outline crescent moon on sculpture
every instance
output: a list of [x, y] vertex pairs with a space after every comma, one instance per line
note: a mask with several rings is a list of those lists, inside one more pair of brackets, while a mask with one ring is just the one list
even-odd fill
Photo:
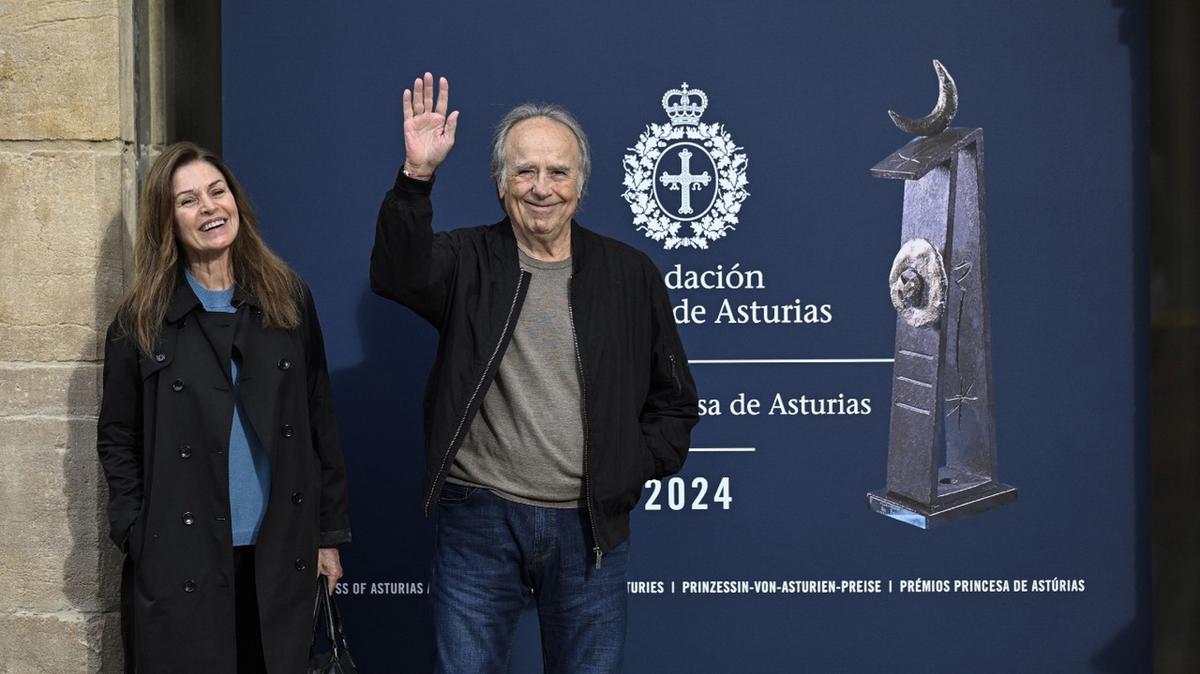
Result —
[[957, 112], [958, 102], [957, 88], [953, 79], [945, 68], [938, 60], [934, 59], [933, 65], [939, 81], [939, 94], [937, 102], [933, 110], [927, 116], [917, 119], [910, 118], [889, 110], [888, 114], [898, 128], [909, 133], [922, 136], [933, 136], [946, 129]]

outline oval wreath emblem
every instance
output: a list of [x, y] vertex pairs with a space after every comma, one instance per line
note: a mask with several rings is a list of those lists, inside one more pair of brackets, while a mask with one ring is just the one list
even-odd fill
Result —
[[[671, 123], [649, 125], [623, 159], [625, 174], [623, 195], [634, 217], [633, 224], [649, 238], [662, 243], [665, 249], [686, 248], [708, 249], [710, 243], [723, 237], [739, 223], [738, 214], [747, 195], [747, 157], [721, 123], [701, 124], [699, 118], [707, 104], [707, 98], [701, 90], [689, 89], [686, 83], [679, 89], [668, 91], [662, 101]], [[716, 169], [715, 193], [708, 207], [695, 216], [685, 218], [674, 215], [663, 209], [656, 194], [656, 168], [664, 152], [682, 142], [701, 148]], [[664, 174], [659, 180], [665, 185], [669, 182]], [[706, 171], [702, 185], [707, 185], [708, 179]], [[698, 182], [702, 176], [688, 176]], [[680, 191], [677, 183], [670, 189]], [[682, 190], [690, 189], [685, 183]]]

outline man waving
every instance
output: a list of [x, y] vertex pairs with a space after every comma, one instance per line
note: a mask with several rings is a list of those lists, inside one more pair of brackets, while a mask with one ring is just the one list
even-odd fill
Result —
[[380, 209], [371, 264], [372, 290], [415, 310], [439, 331], [439, 347], [425, 395], [425, 433], [427, 460], [425, 512], [437, 518], [432, 583], [438, 672], [506, 672], [519, 611], [531, 603], [538, 610], [546, 672], [618, 672], [625, 640], [629, 517], [646, 480], [679, 471], [687, 454], [690, 431], [698, 419], [696, 394], [661, 276], [651, 261], [636, 249], [587, 230], [574, 220], [591, 169], [588, 142], [578, 123], [565, 109], [553, 104], [524, 104], [507, 113], [496, 126], [490, 170], [506, 217], [494, 225], [434, 233], [431, 198], [436, 172], [453, 146], [459, 112], [448, 112], [448, 81], [441, 77], [436, 104], [433, 77], [428, 72], [402, 95], [406, 160]]

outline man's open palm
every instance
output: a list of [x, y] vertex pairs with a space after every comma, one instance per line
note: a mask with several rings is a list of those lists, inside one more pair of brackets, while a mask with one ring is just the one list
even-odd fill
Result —
[[414, 80], [413, 89], [404, 89], [402, 102], [405, 149], [406, 154], [405, 165], [407, 170], [423, 176], [432, 175], [445, 159], [454, 143], [458, 111], [447, 114], [449, 84], [445, 77], [440, 78], [438, 96], [435, 104], [433, 75], [427, 71], [422, 78]]

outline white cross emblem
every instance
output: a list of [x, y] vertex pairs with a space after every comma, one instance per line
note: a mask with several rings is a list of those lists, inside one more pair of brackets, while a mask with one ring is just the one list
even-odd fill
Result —
[[678, 154], [681, 164], [681, 170], [679, 174], [673, 175], [665, 173], [660, 176], [661, 185], [668, 187], [673, 191], [681, 191], [681, 205], [677, 212], [681, 215], [690, 215], [694, 212], [691, 206], [691, 191], [700, 189], [709, 185], [711, 179], [707, 170], [697, 176], [690, 173], [690, 160], [693, 155], [687, 148], [683, 148]]
[[[633, 215], [633, 225], [651, 239], [660, 242], [666, 249], [685, 248], [706, 249], [740, 225], [739, 214], [743, 202], [748, 196], [746, 171], [749, 160], [721, 123], [702, 123], [701, 119], [708, 105], [707, 93], [684, 84], [663, 94], [662, 105], [669, 123], [647, 125], [637, 142], [623, 158], [625, 174], [623, 195]], [[667, 191], [680, 193], [679, 207], [663, 202]], [[678, 160], [680, 170], [673, 174], [666, 167]]]

